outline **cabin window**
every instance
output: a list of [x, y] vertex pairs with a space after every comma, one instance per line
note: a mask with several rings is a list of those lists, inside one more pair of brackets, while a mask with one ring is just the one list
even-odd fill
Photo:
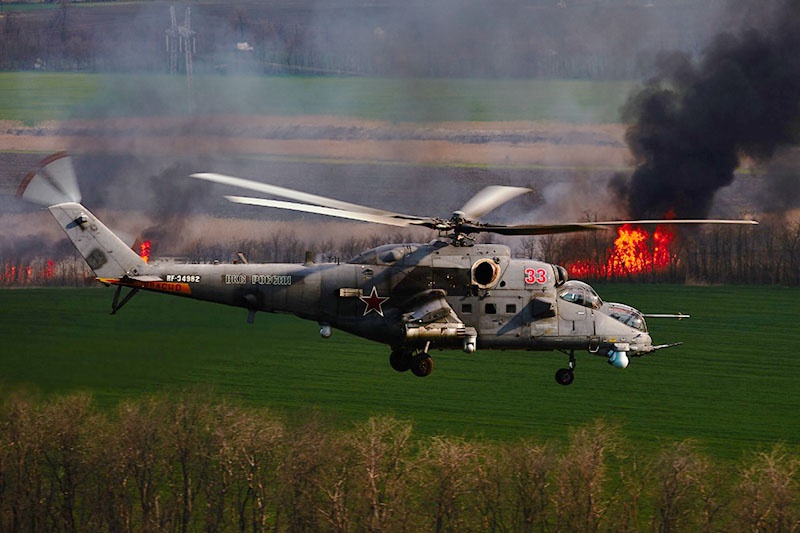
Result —
[[506, 307], [506, 313], [509, 314], [514, 314], [518, 311], [517, 310], [516, 304], [507, 304]]
[[485, 306], [485, 313], [491, 315], [497, 314], [497, 309], [496, 304], [492, 303], [486, 303]]
[[472, 304], [470, 303], [464, 303], [466, 304], [462, 304], [461, 309], [462, 313], [463, 313], [467, 314], [472, 313]]

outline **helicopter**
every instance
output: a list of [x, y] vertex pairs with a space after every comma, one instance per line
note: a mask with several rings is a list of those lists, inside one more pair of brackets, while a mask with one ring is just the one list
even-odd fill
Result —
[[570, 279], [564, 267], [532, 259], [513, 259], [509, 245], [476, 243], [473, 236], [485, 233], [513, 236], [607, 230], [626, 224], [758, 224], [750, 220], [666, 220], [583, 222], [556, 224], [487, 224], [478, 219], [531, 189], [497, 185], [486, 186], [447, 218], [415, 216], [350, 203], [248, 179], [213, 173], [192, 174], [192, 178], [284, 199], [227, 195], [230, 202], [317, 214], [398, 227], [423, 227], [438, 231], [439, 237], [427, 243], [385, 244], [363, 252], [346, 262], [315, 263], [309, 255], [303, 263], [291, 264], [237, 262], [205, 264], [147, 262], [80, 203], [81, 195], [69, 155], [62, 152], [51, 156], [24, 178], [17, 196], [47, 207], [101, 284], [115, 287], [110, 314], [117, 314], [139, 291], [152, 291], [246, 309], [248, 323], [252, 323], [257, 312], [289, 313], [318, 323], [320, 336], [328, 339], [336, 329], [389, 346], [389, 365], [395, 370], [425, 377], [433, 371], [432, 349], [460, 349], [469, 354], [484, 350], [556, 351], [568, 356], [568, 366], [558, 369], [554, 377], [560, 385], [570, 385], [575, 378], [576, 350], [604, 358], [612, 366], [623, 370], [633, 360], [683, 343], [654, 344], [644, 319], [648, 316], [689, 317], [683, 314], [649, 316], [629, 305], [604, 301], [588, 283]]

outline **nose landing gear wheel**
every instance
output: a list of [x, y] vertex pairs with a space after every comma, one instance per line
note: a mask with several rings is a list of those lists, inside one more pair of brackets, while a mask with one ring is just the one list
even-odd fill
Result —
[[556, 382], [562, 385], [566, 386], [571, 384], [574, 380], [574, 372], [576, 365], [576, 361], [574, 351], [568, 351], [569, 359], [569, 364], [568, 368], [562, 368], [557, 371], [555, 375]]
[[574, 380], [574, 373], [572, 369], [566, 368], [561, 368], [556, 372], [555, 376], [556, 382], [562, 385], [566, 386], [571, 384]]

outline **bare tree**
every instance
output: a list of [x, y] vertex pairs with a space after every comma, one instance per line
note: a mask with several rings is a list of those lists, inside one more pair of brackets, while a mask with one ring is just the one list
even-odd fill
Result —
[[33, 531], [42, 530], [47, 527], [47, 508], [40, 503], [44, 501], [45, 489], [45, 480], [41, 467], [41, 460], [43, 453], [43, 427], [38, 411], [29, 399], [16, 395], [8, 400], [4, 410], [3, 434], [5, 451], [3, 455], [4, 475], [4, 506], [7, 511], [3, 513], [3, 529], [10, 531]]
[[737, 486], [738, 500], [738, 510], [737, 517], [742, 530], [755, 531], [790, 532], [800, 530], [800, 483], [798, 479], [800, 468], [800, 459], [789, 451], [782, 445], [775, 445], [772, 450], [756, 453], [750, 464], [742, 467], [739, 472], [740, 480]]
[[210, 457], [206, 451], [211, 440], [210, 425], [207, 406], [209, 402], [197, 394], [188, 394], [168, 404], [166, 421], [167, 425], [165, 437], [167, 466], [169, 472], [170, 496], [166, 501], [173, 506], [171, 512], [180, 530], [184, 533], [189, 530], [195, 508], [195, 502], [202, 482], [206, 477], [210, 464]]
[[213, 438], [209, 443], [208, 453], [212, 455], [213, 460], [205, 474], [202, 487], [206, 510], [205, 527], [210, 530], [266, 531], [272, 529], [276, 510], [277, 481], [276, 474], [279, 443], [284, 433], [284, 423], [267, 410], [257, 411], [231, 406], [223, 403], [211, 409]]
[[643, 459], [634, 453], [632, 456], [623, 458], [622, 465], [618, 471], [620, 489], [615, 492], [615, 497], [612, 503], [613, 507], [609, 512], [612, 516], [617, 517], [612, 527], [619, 533], [636, 532], [640, 531], [644, 528], [641, 523], [643, 502], [646, 492], [649, 487], [648, 482], [654, 478], [652, 461]]
[[325, 504], [324, 499], [319, 492], [321, 468], [334, 457], [329, 454], [331, 440], [327, 430], [317, 414], [313, 414], [311, 418], [298, 426], [288, 428], [283, 439], [278, 466], [279, 510], [277, 514], [278, 528], [292, 532], [307, 531], [315, 531], [323, 528], [319, 511]]
[[509, 473], [512, 484], [512, 496], [514, 515], [513, 530], [529, 532], [538, 531], [545, 531], [549, 530], [547, 514], [551, 498], [551, 476], [556, 466], [556, 458], [551, 446], [534, 444], [526, 441], [516, 443], [512, 443], [505, 446], [505, 454], [508, 458]]
[[[683, 441], [673, 446], [667, 446], [656, 458], [654, 476], [659, 482], [655, 489], [658, 514], [654, 515], [654, 529], [664, 533], [679, 531], [698, 530], [713, 519], [712, 513], [704, 513], [702, 493], [708, 494], [706, 478], [709, 474], [709, 462], [695, 451], [693, 442]], [[705, 518], [705, 524], [700, 521]]]
[[125, 478], [129, 480], [135, 492], [138, 510], [138, 527], [143, 531], [160, 531], [170, 525], [160, 505], [160, 492], [167, 482], [167, 471], [165, 453], [166, 441], [163, 424], [166, 419], [164, 400], [153, 397], [139, 402], [124, 402], [118, 409], [118, 435], [126, 445], [121, 451], [125, 467]]
[[361, 500], [356, 502], [359, 527], [364, 530], [372, 532], [395, 531], [402, 529], [407, 519], [409, 494], [408, 482], [410, 465], [407, 459], [408, 451], [407, 447], [412, 433], [412, 426], [410, 422], [398, 420], [392, 417], [371, 417], [366, 422], [359, 424], [349, 436], [349, 441], [357, 456], [355, 476], [362, 496]]
[[598, 531], [609, 504], [609, 499], [604, 490], [608, 468], [607, 459], [620, 444], [618, 430], [600, 419], [590, 425], [579, 428], [572, 433], [568, 447], [556, 470], [555, 491], [553, 502], [556, 514], [556, 528], [566, 530], [591, 532]]
[[460, 439], [434, 437], [426, 444], [420, 460], [422, 467], [416, 474], [423, 476], [419, 481], [420, 487], [425, 493], [424, 500], [428, 507], [425, 511], [432, 521], [424, 527], [440, 532], [460, 531], [466, 518], [466, 510], [475, 508], [468, 500], [468, 495], [474, 490], [476, 473], [475, 463], [478, 457], [478, 446]]

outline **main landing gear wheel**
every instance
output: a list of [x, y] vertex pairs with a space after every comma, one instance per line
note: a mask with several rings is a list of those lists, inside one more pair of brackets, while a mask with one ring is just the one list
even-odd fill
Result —
[[570, 351], [568, 355], [569, 355], [569, 368], [562, 368], [557, 371], [555, 375], [556, 382], [562, 385], [566, 386], [571, 384], [574, 380], [574, 371], [576, 364], [575, 356], [574, 355], [574, 351]]
[[562, 368], [556, 371], [555, 377], [556, 381], [561, 385], [570, 385], [574, 380], [574, 373], [572, 369], [566, 368]]
[[411, 363], [411, 370], [413, 374], [419, 377], [424, 377], [429, 375], [433, 370], [434, 365], [433, 360], [428, 354], [423, 352], [414, 357]]
[[391, 352], [390, 357], [390, 365], [395, 371], [402, 372], [408, 371], [412, 365], [412, 354], [410, 350], [396, 349]]

